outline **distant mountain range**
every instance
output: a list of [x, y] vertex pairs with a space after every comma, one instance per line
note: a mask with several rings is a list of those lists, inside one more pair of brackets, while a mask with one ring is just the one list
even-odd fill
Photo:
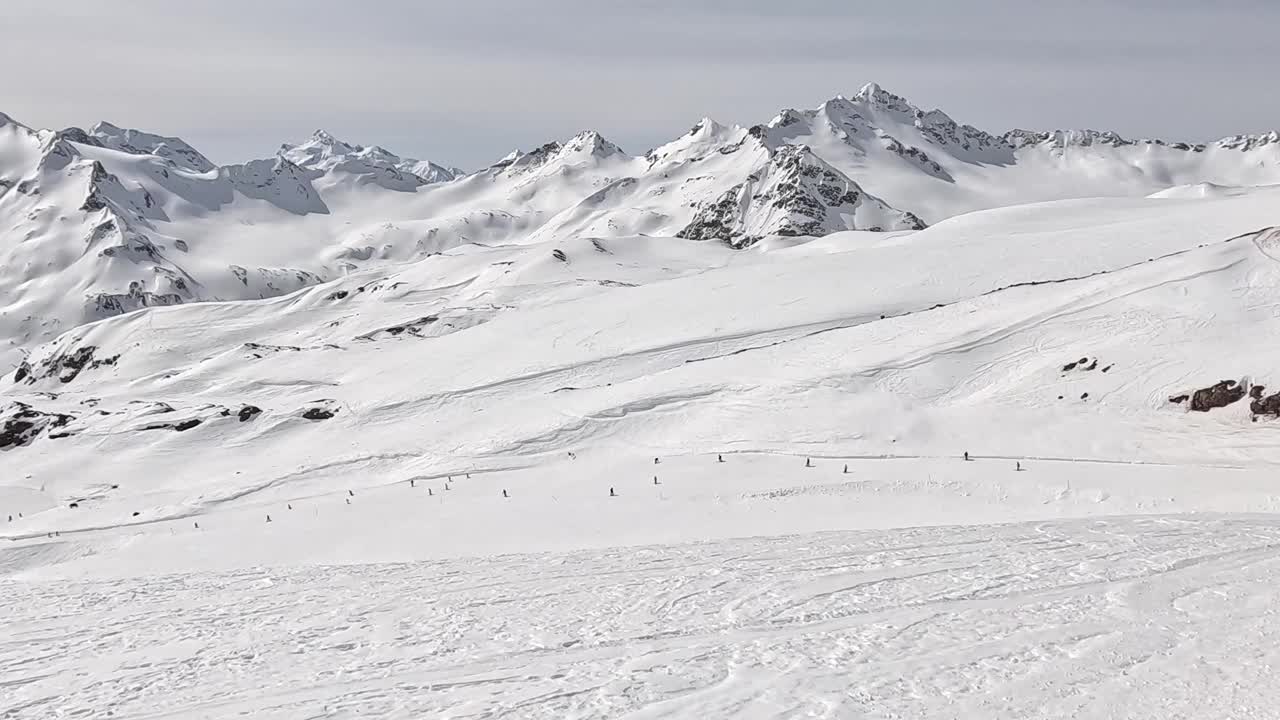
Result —
[[940, 110], [925, 111], [872, 83], [851, 97], [836, 97], [811, 110], [784, 110], [766, 124], [727, 127], [705, 118], [682, 136], [640, 155], [631, 155], [593, 131], [510, 155], [473, 173], [338, 140], [322, 130], [298, 145], [283, 145], [275, 157], [219, 167], [183, 140], [100, 123], [90, 129], [34, 130], [0, 113], [0, 343], [0, 367], [12, 367], [24, 350], [81, 324], [146, 307], [199, 301], [271, 298], [375, 265], [409, 262], [465, 245], [533, 244], [557, 239], [674, 236], [746, 247], [768, 237], [819, 236], [846, 230], [909, 231], [970, 211], [1046, 200], [1177, 193], [1182, 186], [1229, 188], [1280, 183], [1280, 134], [1235, 136], [1207, 144], [1125, 139], [1109, 131], [1012, 131], [996, 135], [956, 122]]

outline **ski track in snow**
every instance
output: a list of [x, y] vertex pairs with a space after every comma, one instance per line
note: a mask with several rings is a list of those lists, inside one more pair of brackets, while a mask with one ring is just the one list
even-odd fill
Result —
[[624, 549], [397, 564], [236, 571], [114, 580], [1, 582], [0, 610], [9, 620], [0, 648], [0, 716], [10, 718], [82, 717], [173, 718], [255, 717], [654, 718], [682, 717], [1268, 718], [1280, 696], [1271, 674], [1279, 661], [1280, 524], [1268, 516], [1131, 518], [820, 534]]

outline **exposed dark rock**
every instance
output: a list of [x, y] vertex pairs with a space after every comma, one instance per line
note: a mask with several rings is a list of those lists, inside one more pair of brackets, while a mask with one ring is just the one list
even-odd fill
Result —
[[15, 373], [15, 382], [33, 383], [39, 380], [56, 376], [61, 383], [71, 383], [83, 370], [115, 365], [119, 359], [119, 355], [96, 359], [97, 346], [84, 346], [71, 351], [59, 353], [43, 360], [35, 369], [25, 360]]
[[[161, 307], [183, 304], [183, 297], [177, 293], [157, 293], [146, 290], [140, 281], [132, 281], [125, 293], [99, 293], [91, 298], [92, 311], [102, 317], [112, 317], [147, 307]], [[102, 254], [110, 257], [123, 253], [127, 255], [133, 254], [152, 255], [155, 248], [149, 243], [130, 246], [105, 249]], [[175, 282], [175, 287], [182, 287], [183, 283]]]
[[44, 430], [64, 427], [72, 420], [72, 416], [59, 413], [48, 413], [36, 410], [24, 403], [14, 402], [6, 411], [7, 417], [0, 429], [0, 450], [28, 445], [38, 437]]
[[1088, 392], [1084, 392], [1081, 396], [1081, 400], [1085, 400], [1089, 398], [1089, 394]]
[[439, 317], [434, 315], [419, 318], [409, 322], [376, 330], [357, 336], [356, 340], [374, 340], [384, 335], [397, 336], [407, 333], [411, 335], [420, 336], [423, 329], [439, 321]]
[[348, 297], [349, 292], [345, 290], [340, 290], [332, 292], [328, 295], [326, 299], [333, 301], [344, 299]]
[[562, 250], [558, 249], [554, 249], [552, 252], [553, 257], [557, 260], [563, 262], [567, 262], [567, 256]]
[[263, 411], [259, 408], [252, 405], [244, 405], [238, 412], [238, 417], [240, 422], [245, 422], [254, 418]]
[[308, 409], [303, 412], [302, 417], [309, 420], [326, 420], [331, 418], [335, 415], [337, 411], [329, 408], [314, 407]]
[[680, 237], [693, 240], [720, 240], [735, 248], [747, 247], [767, 235], [789, 236], [819, 236], [842, 230], [862, 229], [885, 230], [880, 224], [855, 226], [853, 218], [867, 208], [877, 216], [886, 218], [894, 230], [923, 229], [926, 224], [913, 214], [896, 210], [862, 190], [854, 181], [816, 156], [805, 146], [790, 145], [771, 151], [769, 163], [713, 200], [700, 206], [690, 223], [676, 234]]
[[1240, 400], [1246, 395], [1246, 388], [1234, 380], [1223, 380], [1210, 387], [1197, 390], [1192, 393], [1190, 410], [1198, 412], [1206, 412], [1213, 409], [1224, 407]]
[[1067, 372], [1073, 370], [1078, 366], [1078, 362], [1072, 362], [1067, 364], [1063, 366], [1062, 371]]
[[1253, 399], [1250, 405], [1251, 412], [1255, 415], [1270, 415], [1274, 417], [1280, 417], [1280, 393], [1276, 393], [1268, 396], [1263, 396], [1262, 392], [1264, 388], [1260, 385], [1255, 385], [1250, 390], [1250, 394]]
[[1188, 394], [1182, 394], [1180, 395], [1169, 397], [1169, 401], [1176, 404], [1180, 404], [1185, 402], [1191, 398]]
[[184, 432], [200, 425], [203, 421], [197, 418], [192, 418], [173, 425], [173, 429], [178, 432]]
[[252, 357], [260, 359], [267, 354], [273, 354], [281, 352], [300, 352], [302, 348], [294, 346], [270, 345], [251, 342], [246, 342], [243, 346], [251, 352]]

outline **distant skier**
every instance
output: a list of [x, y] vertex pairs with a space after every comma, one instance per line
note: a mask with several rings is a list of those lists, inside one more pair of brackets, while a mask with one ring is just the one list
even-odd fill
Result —
[[657, 457], [654, 458], [654, 463], [655, 465], [660, 463], [660, 459]]
[[718, 455], [718, 462], [721, 463], [725, 462], [722, 455]]
[[970, 460], [970, 456], [968, 452], [969, 451], [965, 451], [963, 457], [965, 461], [969, 461]]
[[433, 492], [431, 488], [428, 488], [428, 494], [429, 496], [433, 496]]
[[1020, 460], [1016, 462], [1015, 470], [1019, 472], [1022, 471]]
[[266, 515], [266, 521], [267, 523], [271, 523], [272, 521], [270, 514]]
[[351, 503], [350, 498], [346, 498], [345, 501], [347, 505], [350, 505]]
[[411, 478], [410, 477], [409, 482], [411, 488], [416, 487], [416, 484], [415, 479]]
[[194, 529], [200, 529], [198, 522], [194, 522]]
[[291, 504], [287, 504], [287, 508], [288, 510], [292, 510], [293, 509]]
[[657, 476], [654, 476], [653, 479], [653, 483], [654, 485], [658, 485], [660, 484]]
[[614, 488], [612, 487], [611, 486], [609, 493], [610, 497], [616, 497], [616, 493]]
[[848, 474], [849, 472], [849, 468], [847, 464], [845, 464], [843, 468], [843, 474]]
[[810, 458], [806, 458], [805, 468], [812, 468], [813, 466]]
[[509, 497], [508, 493], [506, 489], [503, 489], [502, 494], [504, 498], [508, 498]]

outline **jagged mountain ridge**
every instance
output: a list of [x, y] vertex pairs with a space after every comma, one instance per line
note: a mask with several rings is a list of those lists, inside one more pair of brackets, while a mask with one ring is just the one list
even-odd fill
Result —
[[911, 230], [973, 209], [1089, 195], [1147, 195], [1183, 185], [1238, 186], [1280, 182], [1280, 135], [1233, 136], [1208, 145], [1127, 140], [1112, 132], [1012, 131], [997, 135], [957, 122], [940, 110], [925, 111], [871, 83], [850, 98], [837, 97], [810, 111], [784, 110], [768, 123], [742, 128], [704, 119], [681, 138], [634, 157], [593, 131], [519, 152], [472, 174], [339, 140], [321, 131], [298, 145], [283, 145], [275, 157], [219, 168], [183, 140], [100, 123], [89, 130], [36, 131], [6, 117], [0, 118], [0, 261], [0, 290], [7, 299], [0, 321], [0, 336], [18, 351], [82, 323], [144, 307], [214, 299], [255, 299], [278, 295], [382, 263], [408, 262], [466, 245], [534, 244], [574, 237], [678, 236], [720, 240], [739, 248], [770, 235], [824, 234], [849, 229]]

